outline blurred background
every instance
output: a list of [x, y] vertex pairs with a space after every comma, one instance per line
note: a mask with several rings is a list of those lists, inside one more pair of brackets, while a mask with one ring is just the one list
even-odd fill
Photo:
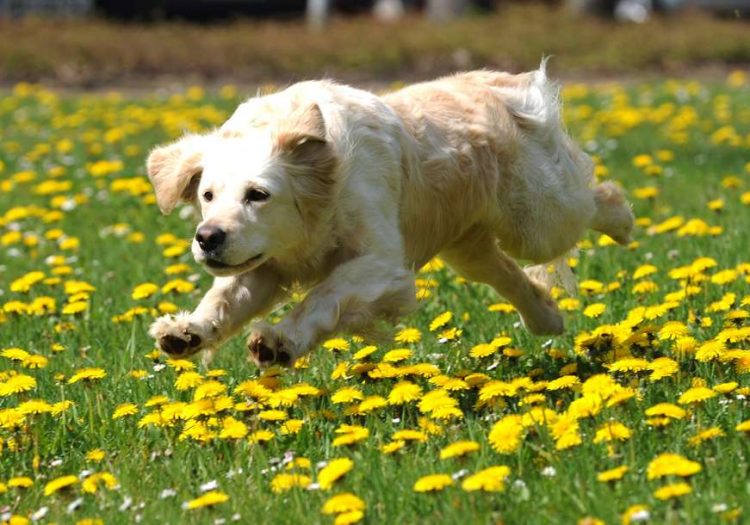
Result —
[[332, 77], [351, 82], [389, 83], [427, 78], [458, 70], [483, 67], [517, 71], [535, 68], [543, 56], [553, 56], [552, 68], [554, 75], [582, 79], [670, 74], [707, 76], [750, 67], [750, 0], [550, 0], [534, 2], [511, 0], [0, 0], [0, 83], [33, 82], [88, 88], [103, 86], [145, 87], [155, 84], [288, 83], [306, 78]]

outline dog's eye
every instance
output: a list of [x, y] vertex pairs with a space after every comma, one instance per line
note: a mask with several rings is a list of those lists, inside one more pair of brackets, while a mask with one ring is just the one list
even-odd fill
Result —
[[213, 193], [210, 191], [206, 191], [205, 193], [204, 191], [203, 198], [207, 201], [211, 201], [213, 198]]
[[244, 199], [246, 203], [257, 202], [261, 202], [266, 200], [270, 197], [269, 193], [263, 190], [255, 188], [253, 188], [246, 191]]

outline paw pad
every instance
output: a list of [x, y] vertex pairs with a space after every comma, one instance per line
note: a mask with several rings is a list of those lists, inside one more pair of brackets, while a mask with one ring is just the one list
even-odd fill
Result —
[[269, 345], [263, 337], [257, 337], [250, 340], [248, 344], [252, 360], [260, 367], [265, 367], [274, 364], [288, 365], [291, 361], [291, 355], [283, 347], [281, 342], [275, 342], [276, 349]]
[[198, 335], [186, 333], [184, 338], [169, 334], [162, 336], [159, 340], [159, 347], [168, 354], [178, 356], [192, 353], [196, 351], [201, 344], [202, 340]]

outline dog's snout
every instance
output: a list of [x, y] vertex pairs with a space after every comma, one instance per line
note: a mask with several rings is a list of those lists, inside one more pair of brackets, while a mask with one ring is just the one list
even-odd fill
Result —
[[195, 238], [203, 252], [209, 252], [214, 250], [222, 245], [226, 237], [226, 232], [218, 227], [210, 225], [204, 225], [199, 227], [196, 233]]

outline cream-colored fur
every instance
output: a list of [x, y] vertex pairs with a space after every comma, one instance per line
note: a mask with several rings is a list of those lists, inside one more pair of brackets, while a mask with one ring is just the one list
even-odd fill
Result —
[[[258, 364], [291, 363], [327, 337], [340, 331], [365, 331], [380, 319], [396, 319], [415, 308], [414, 272], [438, 253], [465, 278], [491, 285], [517, 308], [526, 327], [534, 334], [560, 334], [564, 320], [540, 279], [540, 265], [523, 272], [515, 258], [539, 265], [562, 260], [588, 227], [602, 231], [621, 243], [628, 243], [634, 217], [620, 189], [612, 183], [594, 185], [591, 159], [574, 144], [561, 127], [558, 89], [547, 80], [543, 64], [539, 70], [518, 75], [485, 71], [470, 72], [412, 86], [382, 97], [328, 81], [302, 82], [276, 94], [250, 99], [219, 129], [203, 135], [191, 135], [152, 151], [147, 166], [161, 211], [168, 214], [180, 199], [198, 203], [203, 217], [193, 249], [194, 257], [216, 276], [215, 283], [194, 312], [159, 318], [149, 330], [162, 350], [179, 356], [214, 347], [283, 299], [293, 283], [308, 288], [309, 294], [278, 325], [256, 324], [247, 342], [253, 358]], [[222, 244], [208, 247], [205, 232], [222, 230]]]

